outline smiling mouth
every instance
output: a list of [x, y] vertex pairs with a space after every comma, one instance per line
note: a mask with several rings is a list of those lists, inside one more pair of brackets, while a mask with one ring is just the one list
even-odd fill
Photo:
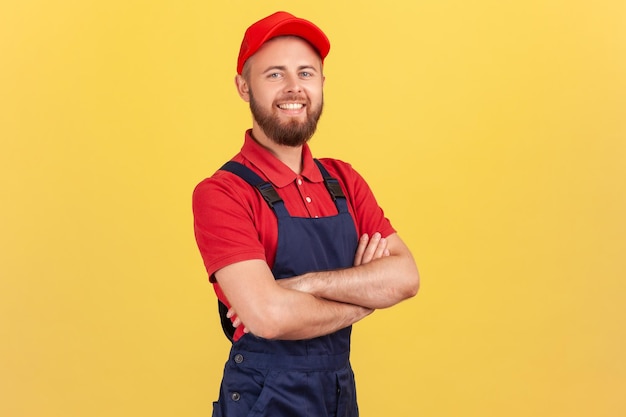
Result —
[[283, 110], [299, 110], [303, 108], [304, 106], [304, 104], [300, 103], [285, 103], [283, 104], [279, 104], [278, 107]]

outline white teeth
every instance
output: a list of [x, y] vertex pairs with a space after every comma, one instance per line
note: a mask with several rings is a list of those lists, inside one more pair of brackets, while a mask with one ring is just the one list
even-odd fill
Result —
[[280, 104], [278, 107], [285, 110], [298, 110], [302, 108], [303, 106], [303, 104], [295, 103], [287, 103], [285, 104]]

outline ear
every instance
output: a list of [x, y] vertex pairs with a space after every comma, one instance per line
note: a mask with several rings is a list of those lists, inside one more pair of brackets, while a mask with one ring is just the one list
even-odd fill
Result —
[[246, 102], [250, 102], [249, 87], [248, 83], [244, 78], [244, 77], [238, 74], [235, 78], [235, 82], [237, 89], [238, 93], [242, 99]]

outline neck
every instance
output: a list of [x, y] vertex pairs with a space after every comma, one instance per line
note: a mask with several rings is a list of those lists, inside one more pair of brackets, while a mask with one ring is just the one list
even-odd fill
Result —
[[295, 147], [282, 145], [278, 144], [264, 134], [265, 133], [255, 124], [252, 130], [252, 137], [262, 146], [293, 171], [297, 174], [300, 174], [302, 170], [302, 146], [297, 146]]

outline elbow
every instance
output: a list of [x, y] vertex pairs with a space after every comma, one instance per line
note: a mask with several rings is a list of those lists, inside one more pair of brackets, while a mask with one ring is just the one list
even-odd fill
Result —
[[279, 329], [277, 327], [269, 325], [268, 323], [264, 323], [254, 326], [246, 327], [249, 333], [257, 337], [265, 339], [279, 339], [281, 334]]
[[416, 279], [408, 280], [405, 284], [398, 288], [390, 296], [390, 301], [389, 306], [391, 306], [408, 299], [412, 298], [416, 296], [419, 290], [419, 277]]
[[396, 289], [396, 296], [397, 298], [396, 303], [416, 296], [420, 287], [420, 278], [417, 266], [413, 258], [410, 254], [404, 258], [404, 261], [398, 269], [398, 285]]
[[407, 286], [407, 294], [406, 292], [407, 297], [405, 298], [411, 298], [417, 295], [418, 292], [420, 287], [420, 277], [417, 268], [415, 268], [414, 272], [410, 277], [409, 282]]
[[376, 309], [382, 309], [391, 307], [403, 301], [416, 296], [419, 290], [419, 275], [408, 277], [399, 285], [386, 288], [385, 295], [383, 298], [378, 297], [376, 302], [369, 307]]
[[404, 299], [409, 299], [414, 297], [418, 294], [419, 288], [419, 278], [415, 283], [415, 284], [410, 286], [409, 288], [408, 286], [404, 295]]
[[255, 336], [260, 338], [273, 340], [280, 339], [284, 332], [280, 320], [275, 319], [278, 315], [273, 308], [269, 308], [262, 313], [255, 316], [246, 326], [249, 332]]
[[274, 340], [279, 339], [282, 333], [275, 327], [264, 325], [254, 329], [249, 329], [251, 334], [257, 337], [265, 339]]
[[408, 299], [412, 298], [416, 296], [419, 290], [420, 284], [420, 279], [418, 271], [415, 266], [411, 271], [406, 273], [402, 284], [396, 293], [396, 303]]

